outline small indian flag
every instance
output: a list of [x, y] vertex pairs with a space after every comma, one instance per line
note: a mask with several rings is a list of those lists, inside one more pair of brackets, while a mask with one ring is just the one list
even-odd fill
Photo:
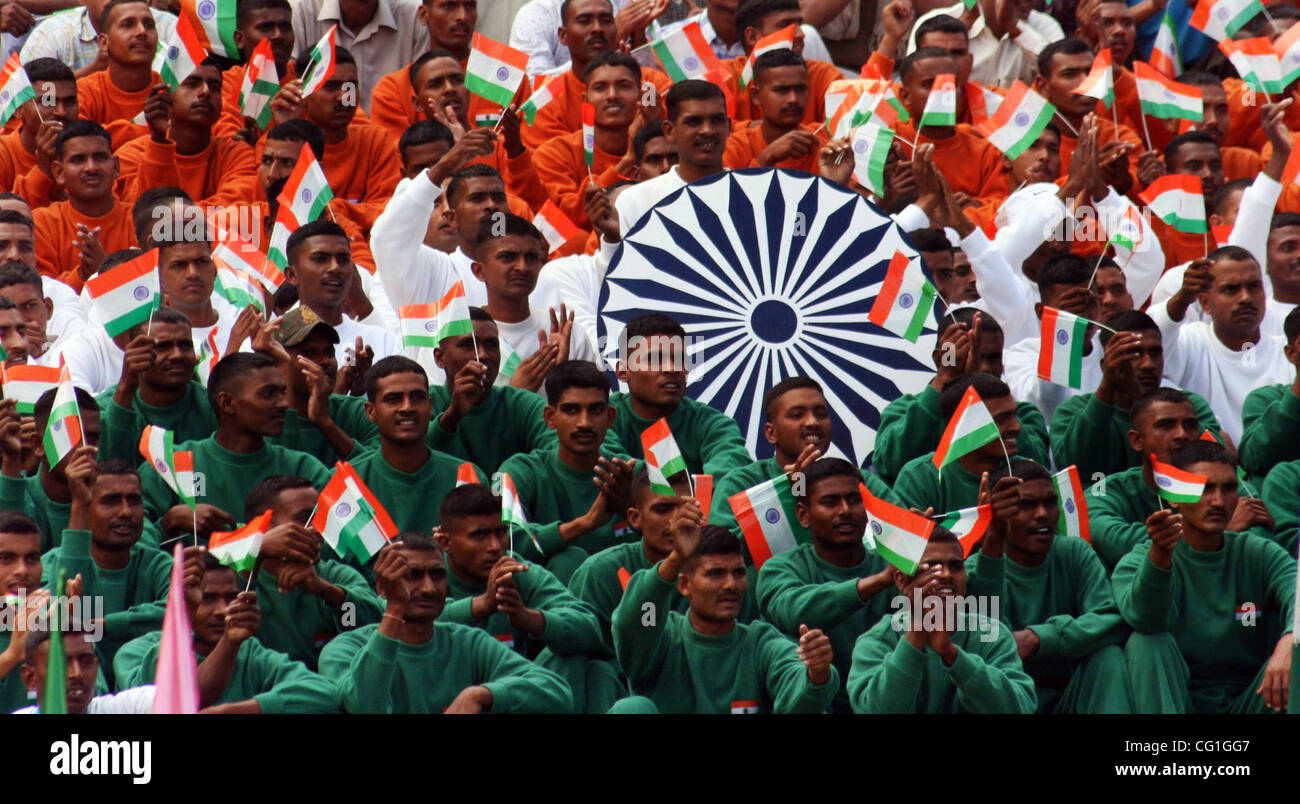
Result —
[[471, 462], [462, 462], [458, 467], [457, 471], [456, 488], [464, 485], [480, 483], [476, 469]]
[[857, 128], [853, 135], [851, 145], [855, 158], [854, 176], [864, 187], [881, 196], [885, 196], [884, 168], [895, 135], [892, 130], [873, 124], [867, 124]]
[[513, 544], [513, 529], [517, 527], [526, 531], [538, 552], [542, 551], [540, 544], [534, 534], [527, 528], [528, 520], [515, 486], [509, 474], [502, 472], [500, 476], [500, 487], [502, 502], [502, 508], [501, 521], [510, 527], [511, 540]]
[[864, 500], [869, 522], [868, 526], [876, 545], [877, 553], [908, 576], [915, 574], [935, 526], [934, 522], [919, 514], [913, 513], [876, 497], [867, 490]]
[[1282, 76], [1282, 82], [1286, 87], [1300, 77], [1300, 27], [1292, 25], [1284, 34], [1273, 41], [1272, 46], [1279, 59]]
[[946, 428], [932, 459], [935, 466], [940, 469], [992, 441], [1000, 439], [1000, 432], [987, 407], [977, 391], [973, 386], [967, 388]]
[[593, 105], [583, 102], [582, 107], [582, 123], [584, 158], [585, 163], [590, 171], [594, 163], [595, 115], [595, 109]]
[[533, 220], [533, 224], [541, 231], [546, 238], [549, 248], [549, 253], [553, 253], [562, 247], [571, 239], [581, 234], [581, 230], [550, 200], [547, 200]]
[[421, 305], [405, 305], [398, 308], [403, 345], [407, 346], [437, 348], [445, 338], [470, 334], [474, 331], [462, 282], [458, 281], [443, 297], [433, 304]]
[[281, 209], [288, 208], [300, 227], [317, 219], [334, 196], [324, 172], [309, 145], [305, 141], [301, 147], [299, 155], [293, 171], [286, 182], [279, 197]]
[[522, 359], [518, 352], [508, 348], [507, 344], [501, 344], [502, 353], [499, 371], [499, 375], [507, 380], [511, 379], [521, 363]]
[[164, 46], [162, 37], [159, 38], [159, 53], [155, 60], [160, 78], [174, 91], [198, 66], [207, 57], [207, 53], [193, 27], [185, 16], [180, 16], [177, 20], [174, 31], [174, 36]]
[[1195, 176], [1183, 174], [1169, 174], [1156, 179], [1139, 197], [1154, 215], [1176, 230], [1186, 233], [1206, 233], [1207, 227], [1201, 180]]
[[269, 38], [264, 38], [256, 47], [250, 57], [242, 82], [239, 95], [240, 108], [244, 117], [253, 119], [259, 129], [266, 129], [272, 120], [270, 102], [280, 89], [278, 71], [275, 64]]
[[215, 54], [229, 58], [236, 59], [241, 57], [233, 36], [237, 26], [237, 0], [180, 0], [180, 16], [186, 18], [195, 32], [202, 47]]
[[1140, 104], [1144, 114], [1161, 119], [1176, 119], [1199, 121], [1203, 119], [1203, 94], [1200, 88], [1176, 82], [1163, 75], [1156, 69], [1142, 61], [1134, 61], [1134, 72]]
[[1155, 454], [1149, 456], [1158, 495], [1166, 501], [1177, 503], [1195, 503], [1200, 501], [1208, 477], [1191, 473], [1171, 465], [1158, 461]]
[[738, 84], [741, 89], [745, 88], [753, 81], [753, 67], [756, 59], [764, 53], [781, 49], [793, 49], [798, 28], [795, 24], [791, 24], [785, 28], [761, 38], [756, 43], [744, 65]]
[[224, 565], [229, 566], [238, 571], [251, 571], [256, 564], [265, 534], [269, 528], [273, 512], [269, 509], [242, 527], [232, 532], [214, 532], [209, 536], [208, 551]]
[[519, 108], [528, 125], [534, 125], [536, 114], [562, 92], [564, 87], [564, 75], [557, 75], [546, 80], [534, 91], [526, 102]]
[[986, 504], [947, 513], [939, 517], [938, 524], [953, 533], [961, 543], [965, 557], [969, 557], [974, 547], [983, 536], [992, 520], [992, 506]]
[[243, 270], [229, 265], [214, 252], [213, 260], [217, 270], [215, 289], [218, 294], [237, 307], [255, 306], [259, 310], [265, 312], [266, 305], [262, 290], [262, 283], [254, 276]]
[[92, 306], [101, 318], [110, 337], [114, 337], [149, 319], [150, 315], [159, 306], [160, 290], [158, 268], [158, 250], [152, 249], [131, 260], [87, 280], [86, 287]]
[[1053, 481], [1059, 504], [1058, 532], [1066, 536], [1079, 537], [1090, 543], [1090, 529], [1086, 501], [1076, 465], [1071, 465], [1053, 475]]
[[677, 496], [668, 479], [687, 470], [687, 466], [683, 456], [672, 434], [666, 418], [661, 418], [641, 433], [641, 439], [651, 490], [656, 494], [668, 496]]
[[348, 552], [364, 564], [397, 535], [398, 530], [390, 516], [349, 464], [345, 462], [337, 462], [335, 472], [318, 497], [317, 505], [311, 524], [322, 536], [325, 542], [341, 556]]
[[200, 344], [198, 355], [198, 361], [195, 367], [195, 373], [200, 383], [206, 387], [212, 372], [221, 357], [217, 342], [219, 327], [213, 327], [204, 343]]
[[525, 76], [529, 55], [475, 32], [473, 36], [470, 55], [466, 67], [465, 85], [470, 92], [502, 107], [509, 106]]
[[795, 504], [789, 479], [784, 473], [765, 482], [729, 497], [728, 502], [740, 527], [755, 567], [761, 569], [762, 565], [773, 556], [797, 547]]
[[173, 432], [155, 425], [147, 425], [142, 432], [138, 448], [141, 455], [175, 493], [193, 510], [196, 506], [196, 494], [192, 451], [176, 451]]
[[0, 70], [0, 125], [5, 125], [25, 102], [36, 98], [36, 93], [22, 64], [17, 49], [9, 57]]
[[1234, 35], [1256, 15], [1265, 11], [1259, 0], [1203, 0], [1198, 2], [1190, 19], [1190, 25], [1216, 41], [1222, 41]]
[[1154, 42], [1149, 60], [1150, 66], [1167, 78], [1173, 79], [1182, 73], [1183, 69], [1178, 42], [1176, 29], [1171, 14], [1165, 9]]
[[869, 313], [869, 321], [913, 343], [917, 341], [926, 323], [932, 315], [935, 288], [924, 275], [919, 258], [909, 258], [901, 252], [895, 252], [879, 291]]
[[1130, 252], [1134, 251], [1144, 238], [1144, 228], [1141, 217], [1136, 208], [1131, 205], [1126, 205], [1125, 213], [1117, 222], [1109, 236], [1108, 243], [1117, 249], [1122, 248], [1126, 249]]
[[267, 259], [282, 272], [288, 266], [287, 249], [287, 242], [290, 236], [299, 226], [290, 208], [283, 201], [283, 195], [281, 197], [272, 229]]
[[974, 82], [967, 82], [964, 91], [972, 123], [977, 125], [987, 120], [998, 110], [1004, 97]]
[[501, 118], [501, 114], [496, 112], [477, 113], [474, 118], [474, 125], [477, 127], [495, 127], [499, 122]]
[[867, 82], [862, 79], [842, 79], [831, 82], [824, 95], [824, 111], [828, 120], [833, 119], [837, 111], [846, 103], [851, 103], [864, 93]]
[[1113, 106], [1115, 98], [1112, 57], [1110, 48], [1103, 48], [1096, 55], [1089, 74], [1075, 90], [1075, 94], [1092, 97], [1102, 101], [1107, 108]]
[[1086, 333], [1090, 320], [1062, 310], [1044, 306], [1041, 311], [1040, 348], [1038, 367], [1038, 378], [1052, 383], [1076, 389], [1081, 389], [1081, 379], [1083, 352], [1087, 339]]
[[933, 79], [933, 84], [920, 120], [919, 128], [923, 129], [928, 126], [952, 126], [956, 125], [957, 97], [956, 80], [954, 74], [940, 74]]
[[302, 76], [301, 97], [306, 98], [322, 86], [333, 74], [335, 70], [335, 49], [337, 38], [337, 26], [333, 25], [312, 49], [309, 55], [309, 62]]
[[880, 81], [876, 90], [872, 94], [879, 95], [871, 109], [871, 113], [876, 117], [879, 123], [895, 130], [900, 122], [907, 122], [910, 118], [909, 113], [895, 94], [891, 84], [887, 81]]
[[1278, 55], [1273, 49], [1270, 40], [1266, 37], [1257, 37], [1252, 39], [1238, 40], [1224, 40], [1219, 43], [1219, 48], [1228, 58], [1243, 80], [1256, 90], [1268, 94], [1275, 94], [1283, 92], [1282, 70]]
[[213, 248], [213, 258], [252, 276], [270, 293], [274, 293], [285, 280], [284, 274], [255, 246], [232, 233], [226, 232]]
[[1016, 81], [993, 115], [975, 127], [1010, 159], [1014, 160], [1033, 144], [1057, 111], [1054, 106], [1022, 82]]
[[67, 365], [60, 366], [60, 374], [43, 441], [46, 458], [50, 467], [54, 467], [68, 455], [73, 449], [83, 442], [80, 414], [76, 393]]
[[58, 385], [60, 374], [60, 367], [40, 366], [28, 364], [12, 366], [7, 368], [0, 364], [0, 377], [2, 381], [3, 398], [17, 400], [16, 407], [19, 415], [33, 415], [36, 403], [43, 394]]
[[827, 128], [833, 138], [838, 139], [849, 136], [852, 130], [870, 120], [872, 111], [879, 98], [858, 88], [852, 88], [833, 111], [828, 108]]
[[738, 700], [730, 703], [730, 714], [761, 714], [762, 710], [759, 700]]
[[691, 22], [650, 43], [650, 48], [674, 83], [699, 77], [721, 64], [720, 62], [706, 38], [705, 38], [697, 21]]

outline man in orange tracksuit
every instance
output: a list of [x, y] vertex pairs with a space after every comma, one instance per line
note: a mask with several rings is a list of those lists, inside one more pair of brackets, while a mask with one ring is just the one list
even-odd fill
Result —
[[0, 185], [21, 194], [33, 208], [48, 205], [56, 188], [49, 170], [54, 157], [54, 143], [63, 127], [79, 117], [76, 76], [67, 65], [53, 58], [39, 58], [26, 63], [24, 67], [37, 96], [23, 105], [16, 114], [22, 125], [19, 130], [0, 137]]
[[786, 168], [813, 173], [818, 173], [818, 151], [829, 139], [824, 126], [813, 123], [802, 123], [809, 101], [808, 71], [804, 59], [788, 48], [763, 53], [755, 62], [752, 81], [748, 88], [752, 105], [761, 115], [760, 119], [738, 124], [726, 144], [723, 163], [727, 168], [770, 167]]
[[[747, 55], [724, 60], [723, 64], [733, 79], [728, 87], [736, 97], [734, 120], [739, 121], [760, 118], [761, 112], [752, 102], [752, 97], [740, 88], [740, 80], [746, 63], [759, 39], [795, 25], [793, 48], [795, 53], [802, 55], [804, 39], [802, 30], [803, 16], [798, 0], [771, 0], [761, 4], [745, 3], [736, 10], [735, 22]], [[845, 77], [834, 65], [815, 60], [806, 61], [810, 98], [802, 123], [822, 123], [825, 119], [825, 94], [831, 83]]]
[[105, 7], [101, 20], [99, 37], [102, 47], [107, 49], [108, 68], [91, 74], [78, 81], [78, 103], [81, 116], [109, 128], [115, 147], [147, 132], [146, 128], [131, 122], [143, 109], [145, 102], [160, 79], [151, 67], [157, 48], [157, 33], [149, 5], [142, 0], [128, 2], [120, 0]]
[[[279, 82], [283, 86], [297, 77], [293, 61], [295, 40], [292, 24], [292, 8], [286, 0], [239, 0], [237, 13], [236, 26], [233, 36], [241, 55], [246, 61], [263, 39], [269, 39]], [[247, 122], [240, 109], [239, 94], [247, 68], [246, 63], [229, 68], [223, 75], [221, 116], [213, 130], [214, 136], [224, 138], [247, 128]], [[246, 131], [250, 143], [255, 142], [258, 132]]]

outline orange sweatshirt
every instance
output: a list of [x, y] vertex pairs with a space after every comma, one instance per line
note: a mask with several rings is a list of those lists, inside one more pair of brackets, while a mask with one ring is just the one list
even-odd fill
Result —
[[[1141, 186], [1137, 180], [1137, 167], [1141, 153], [1145, 151], [1145, 145], [1140, 136], [1122, 123], [1117, 131], [1111, 119], [1098, 117], [1099, 140], [1099, 147], [1118, 139], [1133, 145], [1128, 154], [1130, 166], [1129, 171], [1133, 178], [1133, 189], [1137, 191]], [[1060, 155], [1062, 175], [1068, 174], [1072, 156], [1078, 140], [1058, 117], [1055, 122], [1061, 133]]]
[[[564, 73], [556, 91], [557, 95], [546, 105], [539, 110], [532, 126], [524, 125], [521, 130], [521, 137], [528, 148], [536, 150], [551, 140], [564, 137], [582, 128], [582, 108], [585, 92], [585, 82], [571, 70]], [[653, 85], [659, 98], [671, 88], [672, 82], [667, 75], [657, 70], [642, 67], [642, 87], [647, 81]]]
[[[222, 111], [219, 119], [213, 128], [213, 136], [217, 138], [227, 138], [244, 127], [244, 117], [239, 104], [239, 94], [247, 68], [243, 63], [229, 69], [223, 73], [222, 96]], [[293, 61], [288, 64], [285, 76], [281, 77], [280, 87], [297, 77]]]
[[[585, 160], [581, 130], [548, 141], [537, 150], [534, 162], [537, 172], [553, 201], [575, 225], [584, 230], [591, 230], [591, 223], [585, 211], [586, 190], [591, 181]], [[610, 155], [596, 147], [591, 170], [597, 184], [606, 188], [622, 178], [615, 169], [623, 155]]]
[[[1269, 100], [1261, 93], [1252, 91], [1246, 83], [1238, 78], [1227, 78], [1222, 81], [1228, 101], [1230, 124], [1228, 134], [1222, 145], [1262, 149], [1269, 143], [1262, 126], [1261, 107]], [[1283, 115], [1288, 131], [1300, 131], [1300, 104], [1293, 102]], [[1281, 96], [1273, 95], [1274, 100], [1279, 100]]]
[[396, 147], [383, 129], [372, 124], [351, 125], [344, 140], [340, 143], [327, 145], [321, 166], [335, 196], [351, 202], [364, 222], [363, 230], [368, 233], [370, 227], [384, 208], [401, 177], [401, 161]]
[[[727, 169], [738, 169], [758, 167], [757, 158], [770, 143], [763, 138], [761, 122], [756, 120], [745, 123], [738, 123], [726, 143], [723, 162]], [[815, 150], [801, 158], [783, 160], [772, 166], [818, 174], [818, 152]], [[830, 140], [823, 126], [812, 123], [804, 123], [801, 128], [816, 135], [819, 145], [824, 145]]]
[[533, 211], [540, 210], [550, 196], [546, 184], [544, 184], [536, 167], [536, 156], [527, 146], [520, 155], [512, 159], [508, 156], [503, 140], [497, 139], [493, 153], [466, 164], [486, 164], [497, 170], [505, 179], [507, 192], [524, 200]]
[[37, 265], [41, 273], [59, 280], [80, 291], [84, 283], [79, 274], [80, 255], [74, 243], [79, 223], [91, 228], [100, 227], [98, 238], [106, 253], [137, 246], [130, 204], [116, 201], [112, 210], [106, 215], [96, 218], [85, 216], [73, 209], [70, 201], [61, 201], [33, 211]]
[[[382, 77], [371, 91], [370, 121], [388, 131], [394, 145], [409, 126], [424, 118], [417, 111], [415, 105], [415, 92], [412, 86], [407, 65]], [[471, 93], [467, 121], [473, 127], [477, 114], [500, 113], [502, 107]], [[516, 104], [521, 104], [531, 95], [531, 85], [527, 77], [521, 84], [515, 98]]]
[[1192, 234], [1177, 231], [1157, 218], [1151, 217], [1151, 225], [1160, 242], [1166, 257], [1166, 268], [1174, 267], [1188, 261], [1206, 256], [1207, 252], [1207, 241], [1210, 251], [1216, 246], [1214, 237], [1198, 233]]
[[246, 201], [257, 193], [257, 165], [252, 148], [246, 143], [215, 135], [205, 149], [193, 155], [177, 155], [173, 142], [159, 143], [148, 137], [137, 138], [118, 150], [121, 172], [115, 188], [117, 196], [130, 204], [148, 189], [160, 186], [179, 186], [202, 206], [233, 204]]
[[[972, 127], [958, 123], [954, 135], [946, 139], [936, 140], [923, 135], [916, 144], [934, 143], [934, 161], [953, 192], [963, 192], [981, 202], [1007, 192], [1002, 153], [993, 145], [978, 135]], [[915, 132], [910, 123], [900, 123], [895, 141], [903, 144], [904, 151], [910, 159]]]
[[[135, 124], [131, 122], [142, 111], [149, 94], [149, 87], [137, 92], [128, 92], [120, 89], [110, 81], [108, 70], [101, 70], [77, 80], [77, 93], [79, 113], [81, 118], [95, 121], [108, 128], [113, 137], [113, 147], [117, 148], [139, 135], [149, 133], [148, 127]], [[154, 72], [150, 86], [159, 82], [161, 78]]]
[[[806, 60], [810, 93], [810, 100], [802, 123], [822, 123], [825, 119], [825, 92], [834, 81], [845, 79], [839, 69], [828, 63], [814, 60]], [[748, 89], [739, 88], [739, 80], [748, 56], [725, 59], [722, 64], [731, 74], [732, 78], [728, 83], [728, 87], [735, 96], [736, 103], [734, 119], [738, 121], [757, 119], [761, 117], [760, 111], [751, 103]]]

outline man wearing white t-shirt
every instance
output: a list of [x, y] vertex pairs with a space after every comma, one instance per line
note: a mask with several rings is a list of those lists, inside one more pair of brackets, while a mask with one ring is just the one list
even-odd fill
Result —
[[[154, 687], [150, 685], [125, 690], [114, 695], [93, 696], [99, 671], [99, 660], [90, 634], [77, 630], [69, 630], [62, 633], [67, 673], [65, 685], [66, 708], [67, 714], [149, 714], [153, 708]], [[37, 695], [37, 705], [16, 710], [13, 714], [38, 714], [45, 703], [46, 681], [50, 634], [49, 629], [35, 629], [28, 632], [25, 662], [21, 671], [24, 684]]]

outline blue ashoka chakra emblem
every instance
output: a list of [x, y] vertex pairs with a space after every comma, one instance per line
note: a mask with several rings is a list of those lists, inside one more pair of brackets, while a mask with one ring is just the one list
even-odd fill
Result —
[[303, 188], [300, 195], [302, 202], [309, 202], [312, 197], [311, 191], [307, 188]]
[[899, 295], [898, 302], [899, 306], [904, 309], [908, 309], [913, 305], [915, 301], [912, 295], [905, 292]]
[[1024, 112], [1020, 112], [1015, 115], [1013, 121], [1016, 126], [1022, 127], [1028, 125], [1030, 119], [1028, 114]]
[[168, 60], [175, 61], [179, 56], [180, 52], [179, 47], [173, 45], [168, 48], [167, 55]]
[[1056, 339], [1059, 344], [1064, 345], [1069, 342], [1069, 335], [1066, 331], [1062, 329], [1057, 331]]
[[1166, 477], [1160, 477], [1157, 481], [1160, 486], [1168, 488], [1173, 485], [1172, 481]]
[[775, 508], [768, 508], [765, 513], [764, 518], [771, 524], [777, 523], [781, 517], [780, 512]]
[[160, 474], [168, 474], [168, 468], [165, 462], [160, 458], [155, 458], [154, 463], [157, 470]]
[[202, 0], [197, 6], [197, 13], [200, 18], [205, 20], [210, 19], [215, 15], [215, 4], [209, 0]]
[[351, 512], [351, 506], [345, 502], [340, 502], [335, 509], [335, 515], [339, 517], [347, 517]]
[[854, 144], [854, 150], [858, 153], [865, 153], [868, 148], [867, 142], [860, 140]]
[[1168, 100], [1173, 100], [1175, 96], [1173, 92], [1165, 88], [1164, 93], [1164, 97]]
[[1067, 513], [1071, 514], [1075, 514], [1076, 507], [1072, 499], [1067, 499], [1065, 502], [1065, 509]]
[[0, 91], [0, 102], [7, 103], [10, 94], [7, 89], [3, 91]]
[[434, 332], [436, 329], [436, 321], [430, 320], [425, 323], [424, 328], [427, 332]]
[[55, 420], [51, 425], [52, 429], [59, 432], [62, 428], [62, 424], [63, 424], [62, 420]]
[[148, 297], [149, 293], [148, 289], [144, 286], [138, 286], [133, 289], [132, 294], [133, 298], [139, 301], [142, 301]]
[[1229, 10], [1226, 6], [1220, 5], [1216, 10], [1216, 16], [1221, 20], [1226, 20], [1229, 15]]
[[693, 71], [699, 67], [700, 63], [695, 57], [687, 57], [683, 63], [684, 68], [689, 71]]
[[496, 71], [496, 76], [499, 81], [504, 81], [508, 79], [510, 73], [508, 69], [504, 67], [499, 67]]
[[870, 523], [873, 534], [877, 536], [881, 535], [883, 533], [883, 529], [881, 525], [876, 521], [872, 520]]

